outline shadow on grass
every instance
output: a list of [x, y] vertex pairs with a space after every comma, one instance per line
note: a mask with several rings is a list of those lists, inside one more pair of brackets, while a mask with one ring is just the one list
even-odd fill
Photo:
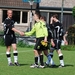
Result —
[[[64, 68], [65, 67], [74, 67], [74, 65], [69, 64], [65, 64]], [[55, 66], [51, 66], [48, 68], [59, 68], [60, 65], [56, 65]]]
[[31, 65], [29, 64], [20, 64], [20, 66]]
[[[56, 66], [48, 66], [44, 68], [59, 68], [59, 65], [54, 65]], [[70, 64], [65, 64], [64, 68], [65, 67], [74, 67], [74, 65]], [[20, 64], [20, 66], [24, 66], [29, 65], [30, 67], [30, 64]]]
[[70, 67], [68, 66], [74, 67], [74, 65], [70, 64], [65, 64], [64, 68], [65, 67]]

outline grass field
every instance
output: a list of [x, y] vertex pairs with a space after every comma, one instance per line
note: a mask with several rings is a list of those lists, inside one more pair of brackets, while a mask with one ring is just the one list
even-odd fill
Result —
[[[65, 67], [61, 68], [46, 68], [42, 69], [38, 68], [32, 68], [34, 69], [30, 68], [30, 65], [34, 62], [33, 58], [34, 59], [33, 49], [31, 48], [19, 48], [18, 46], [19, 58], [18, 56], [19, 60], [19, 64], [20, 62], [21, 66], [14, 66], [12, 67], [7, 65], [7, 61], [5, 53], [6, 52], [5, 48], [6, 49], [5, 47], [0, 47], [0, 75], [75, 75], [75, 51], [65, 51], [67, 50], [62, 51], [64, 55]], [[55, 50], [54, 55], [54, 60], [57, 66], [58, 64], [59, 66], [59, 61], [58, 56]], [[46, 57], [44, 57], [44, 62], [46, 59]], [[12, 62], [13, 60], [13, 54], [12, 56]]]

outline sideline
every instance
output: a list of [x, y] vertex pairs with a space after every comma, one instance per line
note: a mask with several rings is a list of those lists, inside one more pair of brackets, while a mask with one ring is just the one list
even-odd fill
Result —
[[[29, 52], [33, 50], [26, 50], [24, 51], [18, 51], [18, 53]], [[0, 55], [4, 55], [6, 53], [0, 53]], [[11, 53], [13, 53], [12, 51]]]

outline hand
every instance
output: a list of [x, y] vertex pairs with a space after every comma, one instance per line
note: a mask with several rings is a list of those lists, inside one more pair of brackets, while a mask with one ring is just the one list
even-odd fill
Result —
[[52, 40], [51, 44], [54, 48], [55, 44]]
[[68, 42], [66, 40], [64, 41], [65, 45], [68, 45]]
[[23, 36], [25, 35], [24, 32], [20, 32], [20, 35]]
[[50, 22], [51, 25], [53, 22], [53, 17], [51, 17]]
[[55, 44], [53, 40], [52, 38], [51, 40], [51, 44], [54, 48]]
[[36, 42], [36, 39], [33, 41]]
[[53, 17], [52, 16], [50, 20], [53, 21]]
[[44, 37], [44, 42], [48, 42], [46, 37], [45, 39]]

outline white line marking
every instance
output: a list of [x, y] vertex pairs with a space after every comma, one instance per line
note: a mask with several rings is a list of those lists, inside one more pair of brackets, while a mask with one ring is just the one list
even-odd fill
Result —
[[[33, 50], [26, 50], [28, 51], [24, 50], [26, 51], [18, 51], [18, 53], [29, 52]], [[7, 53], [5, 53], [0, 53], [0, 55], [3, 55]], [[12, 51], [11, 53], [13, 53]]]

